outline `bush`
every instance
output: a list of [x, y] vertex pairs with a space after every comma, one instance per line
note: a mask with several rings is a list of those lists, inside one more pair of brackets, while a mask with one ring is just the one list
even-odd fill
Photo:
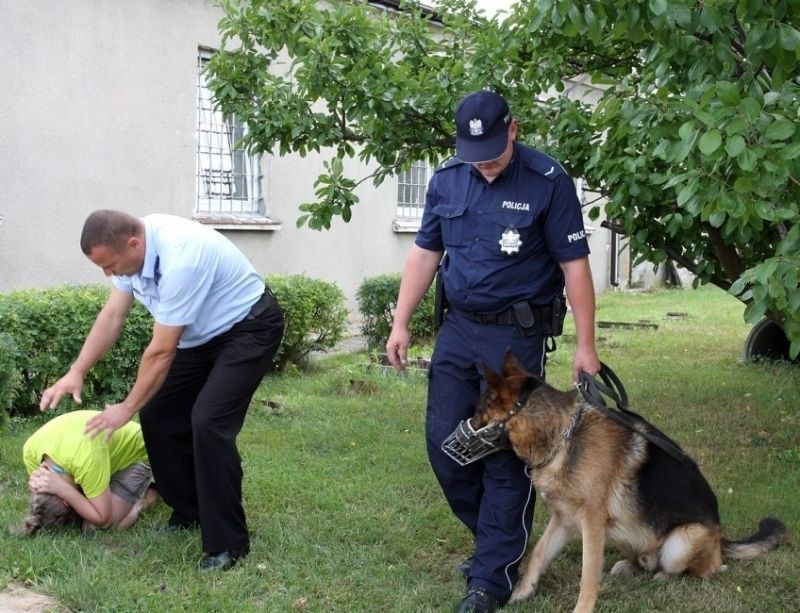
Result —
[[300, 275], [269, 275], [264, 279], [274, 293], [284, 311], [286, 322], [284, 338], [275, 360], [275, 368], [282, 370], [291, 364], [301, 368], [306, 365], [311, 352], [332, 349], [343, 337], [346, 330], [348, 313], [344, 294], [340, 288], [334, 283], [313, 279]]
[[[401, 275], [396, 273], [366, 278], [357, 290], [357, 299], [362, 320], [361, 332], [366, 337], [369, 349], [383, 350], [391, 330], [394, 311], [398, 297]], [[425, 344], [433, 341], [435, 334], [433, 322], [434, 302], [434, 291], [432, 283], [412, 317], [409, 326], [409, 332], [412, 344]]]
[[8, 334], [4, 332], [0, 332], [0, 426], [4, 426], [12, 402], [18, 392], [21, 381], [17, 364], [17, 347], [12, 337]]
[[[41, 392], [63, 375], [77, 356], [97, 314], [105, 302], [109, 292], [109, 286], [83, 285], [41, 290], [23, 290], [0, 296], [0, 328], [10, 336], [16, 348], [14, 364], [17, 380], [15, 387], [15, 397], [10, 409], [11, 413], [30, 415], [37, 413]], [[82, 397], [85, 403], [101, 404], [116, 401], [127, 393], [137, 371], [140, 356], [151, 336], [152, 322], [148, 313], [141, 305], [134, 304], [119, 340], [95, 366], [86, 377]]]
[[[0, 357], [0, 413], [8, 406], [9, 413], [32, 415], [37, 414], [42, 391], [64, 374], [77, 356], [96, 317], [108, 297], [110, 287], [103, 285], [67, 286], [52, 289], [17, 291], [0, 296]], [[298, 276], [272, 276], [267, 280], [286, 313], [286, 330], [283, 343], [276, 357], [276, 368], [284, 368], [289, 364], [303, 366], [312, 351], [323, 351], [334, 347], [341, 339], [346, 328], [347, 314], [343, 292], [334, 284]], [[135, 301], [119, 339], [87, 375], [82, 393], [83, 404], [98, 406], [119, 401], [126, 396], [135, 379], [141, 356], [152, 336], [153, 319], [145, 308]]]

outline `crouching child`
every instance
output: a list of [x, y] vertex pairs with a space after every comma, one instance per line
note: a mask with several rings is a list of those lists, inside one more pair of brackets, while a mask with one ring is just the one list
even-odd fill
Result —
[[24, 535], [31, 535], [41, 528], [84, 524], [84, 528], [110, 528], [127, 529], [137, 521], [140, 512], [153, 505], [158, 499], [139, 423], [130, 422], [115, 431], [107, 443], [104, 437], [91, 437], [85, 433], [86, 422], [100, 411], [79, 410], [57, 416], [38, 429], [23, 445], [23, 460], [29, 476], [30, 503], [29, 514], [14, 532]]

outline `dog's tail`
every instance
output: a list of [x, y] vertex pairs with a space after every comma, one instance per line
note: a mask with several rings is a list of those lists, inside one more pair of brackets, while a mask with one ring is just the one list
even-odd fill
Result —
[[752, 559], [777, 547], [779, 544], [789, 542], [789, 534], [784, 524], [776, 518], [767, 517], [761, 520], [757, 532], [749, 537], [736, 541], [722, 538], [722, 555], [726, 558], [745, 560]]

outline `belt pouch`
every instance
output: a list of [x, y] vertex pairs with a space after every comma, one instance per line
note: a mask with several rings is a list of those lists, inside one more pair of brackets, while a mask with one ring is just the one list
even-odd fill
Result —
[[513, 304], [512, 307], [519, 327], [525, 336], [534, 336], [537, 332], [535, 318], [530, 305], [529, 301], [521, 301]]
[[560, 294], [555, 297], [551, 306], [550, 315], [550, 333], [552, 337], [560, 336], [563, 331], [563, 326], [567, 311], [567, 306], [566, 299], [562, 294]]

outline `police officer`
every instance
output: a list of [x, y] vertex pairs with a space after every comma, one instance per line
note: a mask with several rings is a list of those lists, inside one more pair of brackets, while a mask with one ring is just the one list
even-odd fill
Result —
[[544, 378], [547, 343], [560, 332], [558, 306], [565, 291], [574, 316], [578, 345], [571, 367], [574, 382], [582, 370], [594, 375], [600, 369], [594, 341], [595, 299], [581, 208], [571, 179], [557, 161], [516, 141], [518, 126], [502, 96], [490, 91], [479, 91], [463, 97], [456, 110], [456, 156], [437, 169], [429, 184], [422, 223], [404, 269], [387, 353], [395, 368], [405, 368], [409, 341], [408, 323], [439, 267], [449, 308], [437, 338], [430, 371], [426, 421], [426, 435], [429, 460], [453, 513], [472, 531], [476, 550], [458, 569], [467, 577], [467, 593], [457, 611], [491, 612], [508, 601], [530, 533], [535, 497], [524, 464], [508, 449], [462, 467], [442, 452], [441, 444], [463, 420], [472, 416], [482, 388], [481, 366], [484, 362], [499, 371], [504, 353], [510, 346], [529, 371]]

